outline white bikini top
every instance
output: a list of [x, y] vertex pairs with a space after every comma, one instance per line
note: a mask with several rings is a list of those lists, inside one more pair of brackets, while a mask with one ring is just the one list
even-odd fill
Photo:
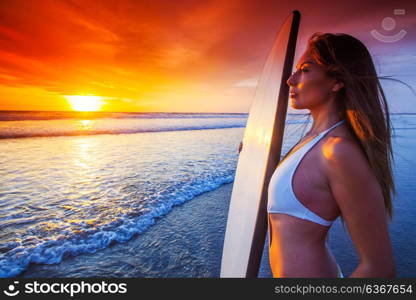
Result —
[[345, 121], [346, 120], [341, 120], [306, 143], [293, 153], [284, 159], [276, 168], [270, 180], [268, 191], [268, 200], [267, 209], [268, 213], [281, 213], [291, 215], [299, 218], [304, 219], [326, 226], [330, 226], [334, 221], [329, 221], [324, 219], [308, 209], [295, 196], [292, 185], [292, 179], [297, 167], [304, 156], [311, 148], [333, 128]]

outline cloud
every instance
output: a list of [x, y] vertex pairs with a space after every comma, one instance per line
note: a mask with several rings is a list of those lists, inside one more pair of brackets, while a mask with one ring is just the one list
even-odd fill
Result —
[[253, 78], [248, 78], [240, 81], [235, 84], [234, 86], [237, 87], [256, 87], [258, 82], [258, 78], [256, 77], [251, 77]]

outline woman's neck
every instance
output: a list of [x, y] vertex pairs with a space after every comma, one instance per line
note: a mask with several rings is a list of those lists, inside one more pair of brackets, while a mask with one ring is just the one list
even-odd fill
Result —
[[338, 122], [342, 120], [341, 119], [334, 105], [329, 105], [334, 102], [330, 102], [326, 105], [322, 106], [318, 108], [310, 109], [311, 114], [313, 119], [313, 123], [311, 128], [308, 134], [318, 134], [322, 132]]

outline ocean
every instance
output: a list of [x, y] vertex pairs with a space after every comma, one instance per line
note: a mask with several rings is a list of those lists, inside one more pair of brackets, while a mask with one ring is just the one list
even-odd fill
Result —
[[[71, 112], [20, 112], [2, 111], [0, 118], [0, 277], [106, 277], [218, 277], [228, 208], [238, 157], [238, 145], [242, 139], [248, 115], [241, 113], [93, 113]], [[415, 152], [416, 114], [392, 114], [396, 160], [395, 173], [398, 195], [394, 200], [395, 218], [390, 225], [399, 277], [414, 276], [416, 270], [415, 255], [416, 237], [411, 231], [415, 223], [415, 176], [412, 171], [416, 164]], [[329, 241], [332, 249], [346, 275], [353, 270], [357, 257], [349, 237], [337, 220], [331, 229]], [[293, 145], [310, 123], [306, 115], [288, 115], [283, 154]], [[270, 277], [266, 254], [263, 258], [261, 276]]]

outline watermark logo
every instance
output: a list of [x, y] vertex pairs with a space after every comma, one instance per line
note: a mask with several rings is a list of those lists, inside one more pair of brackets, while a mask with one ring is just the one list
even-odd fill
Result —
[[18, 295], [20, 291], [18, 290], [16, 290], [16, 285], [20, 282], [18, 281], [14, 281], [14, 284], [10, 284], [8, 287], [8, 290], [5, 290], [3, 291], [5, 295], [10, 296], [14, 296]]
[[[382, 42], [392, 43], [401, 40], [407, 33], [405, 30], [401, 29], [398, 33], [391, 35], [385, 35], [381, 33], [375, 29], [374, 29], [370, 31], [371, 35], [376, 39]], [[382, 28], [386, 31], [391, 31], [395, 29], [396, 25], [396, 23], [394, 19], [390, 17], [386, 17], [382, 20], [381, 24]], [[394, 15], [404, 15], [405, 13], [405, 9], [394, 9]]]
[[104, 281], [91, 283], [82, 281], [80, 282], [40, 282], [36, 281], [24, 283], [18, 290], [17, 287], [20, 281], [15, 281], [7, 286], [7, 289], [3, 290], [4, 294], [10, 297], [13, 297], [19, 294], [66, 294], [72, 297], [78, 294], [127, 294], [127, 283], [108, 283]]

